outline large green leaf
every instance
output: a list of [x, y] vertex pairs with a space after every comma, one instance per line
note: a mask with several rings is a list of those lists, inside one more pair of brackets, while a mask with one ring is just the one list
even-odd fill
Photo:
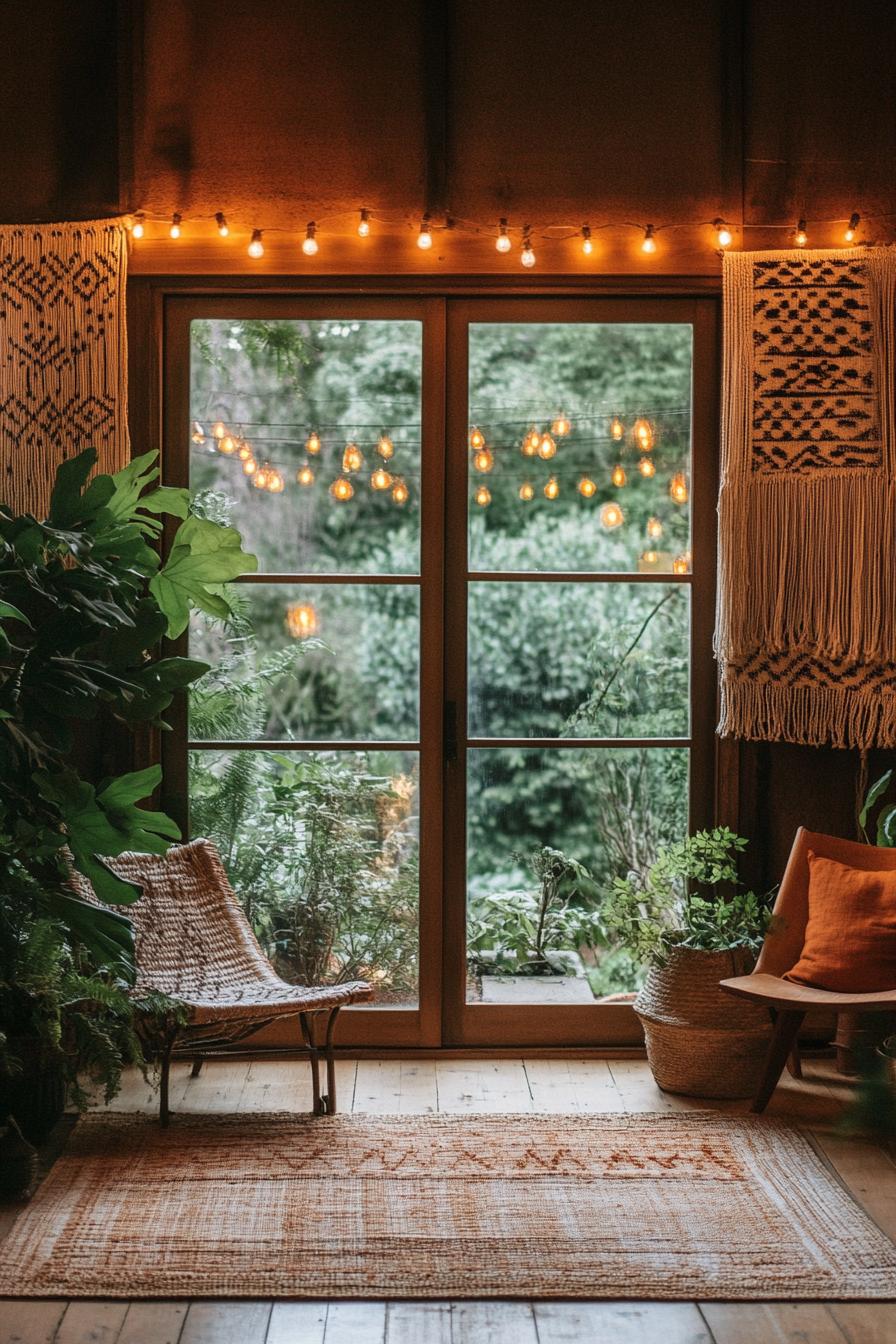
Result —
[[24, 614], [14, 605], [6, 601], [0, 600], [0, 620], [7, 619], [13, 619], [22, 622], [33, 629], [32, 624], [28, 617]]
[[872, 785], [868, 791], [859, 815], [859, 824], [862, 830], [865, 831], [870, 811], [887, 790], [893, 775], [894, 770], [890, 769]]
[[125, 717], [130, 721], [140, 721], [155, 720], [171, 703], [175, 692], [182, 690], [205, 674], [209, 669], [209, 665], [198, 660], [175, 657], [148, 663], [144, 668], [130, 674], [132, 681], [140, 687], [140, 694], [134, 696], [126, 708]]
[[164, 566], [150, 581], [150, 590], [168, 619], [168, 636], [175, 639], [187, 627], [192, 607], [197, 607], [211, 615], [225, 620], [232, 608], [218, 588], [241, 574], [257, 569], [257, 557], [242, 550], [240, 534], [236, 530], [191, 515], [179, 528], [170, 554]]
[[62, 462], [57, 469], [56, 476], [46, 523], [55, 528], [66, 527], [81, 517], [82, 491], [97, 460], [97, 451], [93, 448], [87, 448], [75, 457]]
[[113, 489], [107, 504], [107, 510], [117, 522], [126, 522], [132, 519], [143, 491], [159, 477], [157, 462], [159, 454], [157, 450], [152, 450], [133, 459], [123, 468], [111, 477]]
[[122, 914], [83, 900], [72, 894], [53, 892], [48, 894], [45, 903], [50, 913], [62, 921], [76, 939], [88, 950], [98, 967], [113, 967], [126, 979], [133, 981], [135, 974], [133, 930], [130, 920]]

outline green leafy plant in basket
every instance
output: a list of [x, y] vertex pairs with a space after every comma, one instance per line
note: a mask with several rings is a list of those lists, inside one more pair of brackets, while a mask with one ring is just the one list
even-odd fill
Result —
[[[142, 455], [117, 474], [90, 477], [97, 455], [90, 449], [59, 466], [46, 520], [0, 507], [0, 1035], [0, 1088], [26, 1066], [30, 1046], [41, 1056], [66, 1056], [72, 1078], [81, 1063], [92, 1061], [101, 1080], [114, 1087], [120, 1063], [136, 1055], [126, 989], [134, 980], [132, 928], [123, 910], [139, 896], [139, 889], [115, 876], [103, 861], [129, 850], [163, 854], [180, 833], [171, 817], [140, 805], [161, 782], [159, 766], [101, 779], [83, 767], [85, 740], [100, 741], [114, 731], [119, 741], [142, 724], [165, 729], [163, 715], [176, 694], [209, 670], [204, 662], [157, 653], [161, 641], [183, 633], [193, 607], [224, 618], [231, 610], [223, 585], [257, 563], [242, 550], [238, 532], [192, 514], [187, 491], [158, 486], [157, 453]], [[80, 899], [69, 884], [70, 865], [89, 881], [103, 905]], [[166, 515], [176, 522], [167, 556], [163, 561], [157, 545]], [[84, 1024], [89, 1017], [98, 1026], [95, 1034]]]

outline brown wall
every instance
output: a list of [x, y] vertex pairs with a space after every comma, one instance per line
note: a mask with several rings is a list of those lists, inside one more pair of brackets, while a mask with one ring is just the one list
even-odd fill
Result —
[[[158, 223], [132, 252], [132, 271], [244, 272], [247, 231], [257, 224], [272, 230], [261, 270], [330, 273], [419, 271], [458, 273], [497, 270], [491, 237], [498, 216], [533, 225], [541, 275], [586, 269], [574, 244], [544, 237], [545, 228], [622, 219], [683, 227], [662, 232], [656, 258], [644, 261], [637, 231], [602, 231], [589, 270], [599, 273], [719, 275], [709, 220], [722, 214], [736, 225], [735, 246], [784, 245], [787, 233], [753, 226], [809, 218], [813, 244], [839, 243], [843, 226], [812, 221], [896, 212], [896, 7], [887, 0], [816, 1], [748, 0], [564, 0], [509, 6], [502, 0], [387, 0], [375, 5], [356, 0], [77, 0], [0, 6], [0, 35], [10, 76], [0, 83], [0, 218], [9, 221], [91, 216], [119, 209], [203, 216], [226, 210], [234, 236], [219, 241], [210, 219], [188, 225], [181, 243], [171, 244]], [[762, 746], [743, 751], [739, 824], [763, 838], [762, 877], [778, 874], [796, 822], [851, 833], [855, 759], [845, 753]], [[458, 231], [440, 234], [430, 256], [414, 248], [415, 222], [427, 201], [485, 229], [485, 237]], [[321, 221], [321, 253], [313, 264], [302, 259], [295, 240], [311, 217]], [[355, 210], [364, 203], [383, 216], [366, 245], [354, 236]], [[892, 241], [895, 216], [864, 223], [861, 238]], [[513, 256], [500, 265], [522, 275]]]

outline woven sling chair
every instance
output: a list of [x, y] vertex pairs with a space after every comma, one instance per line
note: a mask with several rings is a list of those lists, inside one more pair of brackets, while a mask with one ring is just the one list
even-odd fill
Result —
[[896, 988], [868, 994], [834, 992], [786, 980], [782, 977], [798, 963], [804, 944], [808, 917], [809, 851], [856, 869], [879, 871], [896, 869], [896, 850], [862, 844], [808, 831], [801, 827], [797, 832], [774, 907], [774, 918], [752, 974], [720, 981], [721, 989], [767, 1007], [774, 1023], [764, 1074], [750, 1110], [760, 1114], [769, 1102], [786, 1064], [795, 1076], [801, 1076], [797, 1038], [807, 1011], [820, 1009], [841, 1013], [892, 1013], [896, 1008]]
[[[335, 1114], [337, 1103], [333, 1041], [337, 1015], [343, 1006], [372, 998], [369, 984], [355, 981], [327, 986], [298, 986], [282, 981], [266, 958], [235, 895], [217, 851], [209, 840], [198, 839], [170, 849], [163, 857], [129, 852], [106, 862], [117, 875], [143, 888], [140, 898], [126, 909], [135, 929], [137, 978], [134, 993], [157, 991], [177, 1001], [187, 1013], [187, 1022], [145, 1022], [140, 1033], [161, 1068], [159, 1116], [164, 1127], [169, 1121], [169, 1071], [173, 1052], [194, 1057], [192, 1077], [201, 1071], [202, 1052], [238, 1042], [277, 1018], [297, 1016], [311, 1068], [314, 1113]], [[322, 1052], [326, 1064], [327, 1090], [321, 1094], [319, 1060]], [[326, 1015], [322, 1045], [317, 1038], [316, 1021], [320, 1014]], [[76, 884], [83, 895], [85, 882], [76, 875]]]

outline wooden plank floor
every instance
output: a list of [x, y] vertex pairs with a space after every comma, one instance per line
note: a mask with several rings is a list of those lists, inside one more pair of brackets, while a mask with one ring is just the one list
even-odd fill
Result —
[[[122, 1302], [0, 1301], [0, 1344], [580, 1344], [896, 1344], [896, 1303], [741, 1303], [452, 1301], [448, 1302], [310, 1301]], [[688, 1111], [712, 1105], [735, 1112], [747, 1109], [743, 1103], [703, 1103], [659, 1092], [644, 1060], [489, 1059], [339, 1061], [340, 1110], [381, 1113]], [[828, 1061], [809, 1062], [802, 1084], [786, 1078], [776, 1094], [768, 1114], [791, 1118], [808, 1127], [845, 1184], [891, 1237], [896, 1238], [896, 1167], [884, 1150], [863, 1141], [844, 1138], [835, 1128], [852, 1085], [837, 1076]], [[234, 1062], [207, 1063], [198, 1079], [190, 1079], [187, 1064], [173, 1069], [172, 1105], [183, 1111], [264, 1111], [311, 1107], [306, 1065], [297, 1062]], [[156, 1098], [138, 1074], [129, 1077], [112, 1110], [153, 1109]]]

